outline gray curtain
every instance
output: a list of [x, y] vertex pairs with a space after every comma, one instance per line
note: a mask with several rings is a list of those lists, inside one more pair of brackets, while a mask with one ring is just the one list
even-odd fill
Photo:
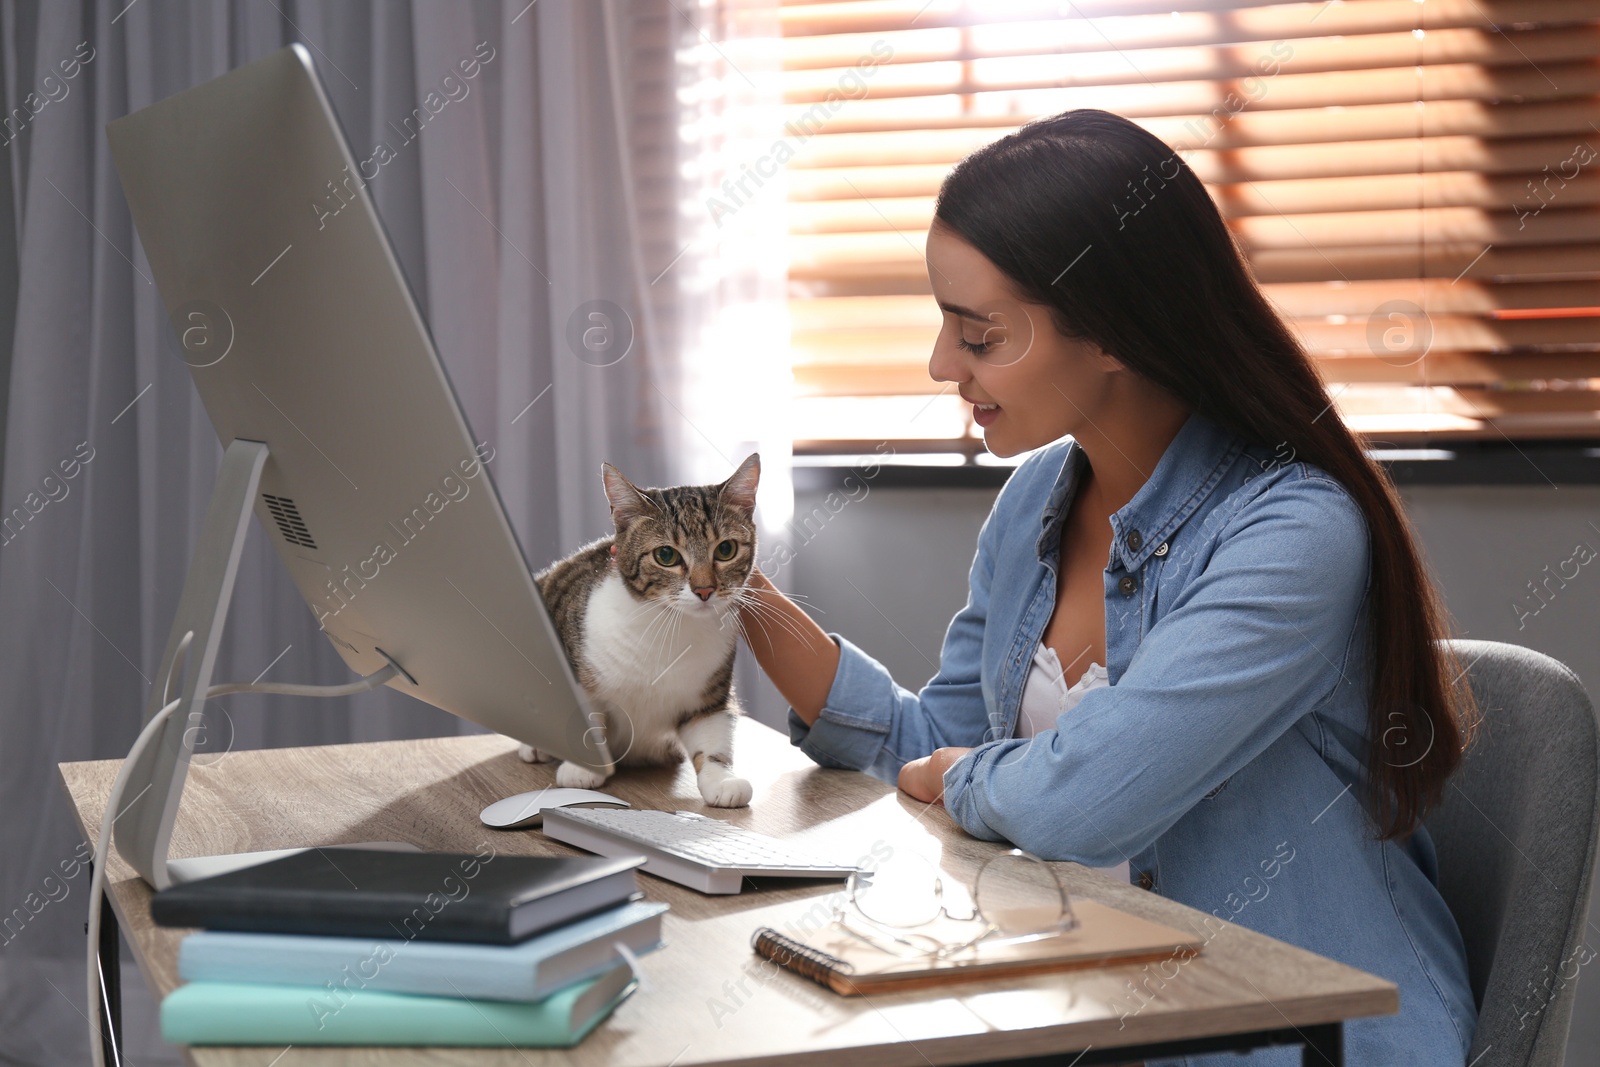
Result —
[[[762, 449], [764, 530], [775, 532], [791, 514], [787, 448], [765, 403], [705, 377], [755, 324], [782, 325], [782, 261], [707, 239], [706, 220], [680, 210], [682, 174], [719, 182], [718, 168], [684, 168], [721, 150], [675, 134], [680, 81], [718, 76], [705, 56], [687, 71], [678, 54], [719, 33], [717, 10], [660, 2], [352, 2], [117, 0], [98, 3], [0, 3], [0, 281], [0, 409], [4, 422], [0, 515], [22, 510], [0, 547], [0, 916], [0, 1063], [82, 1063], [86, 1052], [80, 969], [88, 873], [62, 879], [60, 863], [82, 853], [54, 765], [124, 755], [136, 733], [222, 450], [182, 362], [169, 351], [164, 314], [124, 201], [103, 133], [106, 122], [298, 40], [308, 46], [359, 159], [484, 41], [495, 51], [465, 97], [453, 99], [369, 186], [476, 436], [496, 447], [493, 476], [534, 568], [610, 530], [598, 467], [606, 459], [646, 486], [721, 480], [750, 450]], [[219, 659], [217, 678], [335, 683], [350, 678], [258, 530], [251, 530]], [[206, 752], [463, 733], [468, 724], [390, 690], [338, 701], [236, 695], [207, 712]], [[579, 358], [566, 344], [567, 318], [589, 301], [610, 300], [630, 319], [637, 339], [627, 358], [603, 367]], [[127, 1049], [134, 1063], [174, 1057], [155, 1037], [150, 995], [127, 969]], [[744, 655], [737, 682], [752, 713], [774, 722], [783, 708]], [[781, 195], [770, 213], [747, 213], [747, 235], [781, 217]], [[758, 48], [738, 61], [746, 76], [775, 61]], [[754, 99], [724, 99], [718, 108], [747, 109]]]

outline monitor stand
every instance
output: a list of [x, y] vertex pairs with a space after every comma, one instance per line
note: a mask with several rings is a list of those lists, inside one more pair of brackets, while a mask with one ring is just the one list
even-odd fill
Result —
[[[139, 756], [127, 781], [125, 795], [133, 797], [115, 817], [115, 847], [154, 889], [259, 863], [303, 850], [296, 848], [230, 855], [168, 860], [168, 851], [192, 752], [190, 740], [199, 726], [258, 486], [269, 450], [264, 442], [234, 439], [226, 448], [156, 680], [151, 689], [144, 724], [174, 699], [173, 684], [180, 683], [182, 703]], [[368, 842], [338, 846], [415, 850], [415, 846], [397, 842]]]

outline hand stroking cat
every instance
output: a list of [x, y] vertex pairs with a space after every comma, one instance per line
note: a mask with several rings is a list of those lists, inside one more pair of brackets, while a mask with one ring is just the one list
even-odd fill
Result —
[[[591, 542], [534, 575], [577, 678], [604, 719], [605, 740], [619, 766], [662, 766], [692, 760], [703, 801], [714, 807], [742, 807], [751, 801], [752, 784], [733, 773], [732, 741], [739, 710], [733, 690], [732, 675], [739, 631], [738, 607], [754, 598], [744, 587], [755, 565], [756, 531], [753, 515], [759, 475], [759, 454], [752, 454], [721, 484], [656, 488], [637, 488], [609, 463], [602, 464], [602, 476], [616, 533]], [[607, 776], [565, 760], [556, 770], [556, 784], [568, 788], [597, 789]], [[523, 744], [518, 753], [527, 762], [547, 762], [557, 758]]]

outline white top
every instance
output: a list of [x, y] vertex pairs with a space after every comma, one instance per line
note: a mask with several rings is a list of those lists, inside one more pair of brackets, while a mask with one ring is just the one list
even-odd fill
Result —
[[1054, 650], [1041, 641], [1036, 649], [1029, 675], [1025, 683], [1016, 736], [1030, 737], [1042, 731], [1055, 728], [1057, 718], [1074, 707], [1087, 691], [1109, 685], [1106, 668], [1094, 661], [1070, 688], [1065, 681], [1063, 669]]
[[[1056, 652], [1041, 641], [1034, 655], [1029, 675], [1025, 683], [1015, 736], [1027, 738], [1045, 730], [1054, 729], [1059, 716], [1072, 710], [1087, 691], [1109, 685], [1106, 668], [1094, 661], [1069, 688]], [[1129, 863], [1125, 861], [1115, 866], [1095, 869], [1129, 882]]]

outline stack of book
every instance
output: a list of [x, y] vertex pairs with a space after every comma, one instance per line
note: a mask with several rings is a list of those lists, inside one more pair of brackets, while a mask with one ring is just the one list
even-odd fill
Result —
[[644, 858], [540, 857], [320, 848], [162, 890], [152, 898], [152, 917], [158, 925], [204, 928], [182, 939], [178, 974], [186, 981], [161, 1002], [161, 1033], [168, 1042], [188, 1045], [253, 1045], [524, 1046], [569, 1047], [578, 1043], [636, 988], [633, 958], [661, 946], [662, 904], [643, 901], [634, 870]]

